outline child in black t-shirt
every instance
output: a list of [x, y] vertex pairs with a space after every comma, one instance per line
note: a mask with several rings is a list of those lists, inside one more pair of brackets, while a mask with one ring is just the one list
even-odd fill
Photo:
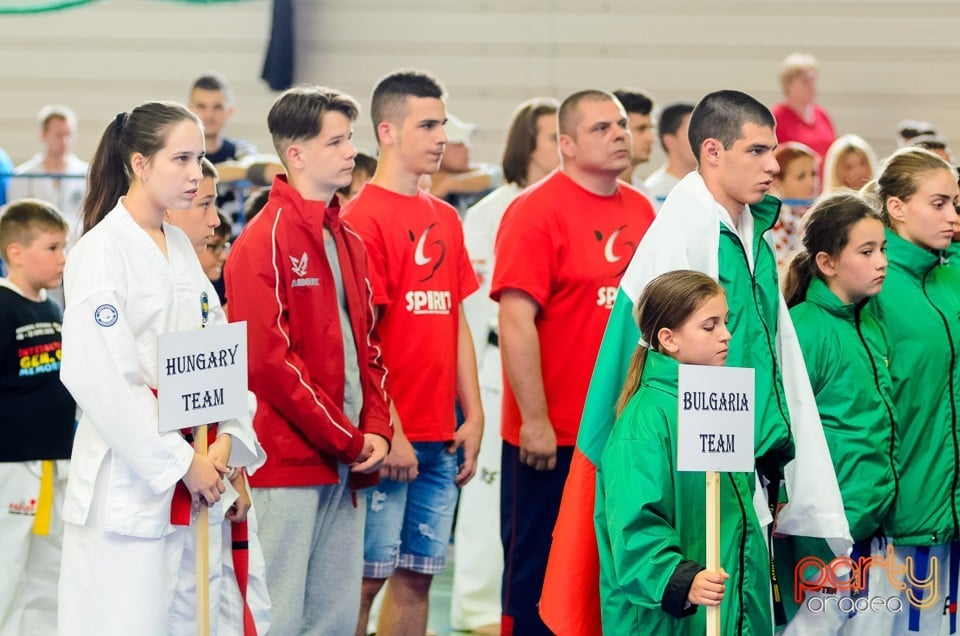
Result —
[[60, 286], [64, 265], [68, 225], [56, 209], [40, 200], [22, 199], [5, 206], [0, 215], [0, 255], [10, 270], [7, 278], [0, 278], [0, 461], [0, 571], [5, 573], [0, 579], [0, 633], [57, 633], [57, 590], [63, 529], [62, 506], [75, 425], [75, 402], [59, 379], [62, 309], [45, 291]]

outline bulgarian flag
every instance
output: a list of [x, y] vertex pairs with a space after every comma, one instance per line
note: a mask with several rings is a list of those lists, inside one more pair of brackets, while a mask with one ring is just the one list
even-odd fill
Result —
[[[601, 635], [599, 583], [599, 558], [593, 521], [596, 489], [596, 468], [614, 422], [615, 405], [626, 376], [629, 360], [641, 336], [632, 312], [646, 284], [660, 274], [680, 269], [697, 270], [719, 279], [719, 237], [722, 212], [699, 173], [694, 170], [674, 188], [644, 236], [624, 276], [601, 345], [584, 408], [580, 429], [556, 524], [540, 604], [540, 614], [546, 625], [558, 636]], [[777, 339], [782, 377], [789, 408], [797, 457], [784, 468], [789, 503], [779, 512], [777, 532], [826, 539], [837, 554], [847, 554], [852, 544], [837, 481], [796, 336], [785, 304], [781, 298]], [[755, 490], [754, 506], [761, 524], [772, 521], [762, 487]], [[744, 216], [745, 230], [752, 234], [751, 216]]]

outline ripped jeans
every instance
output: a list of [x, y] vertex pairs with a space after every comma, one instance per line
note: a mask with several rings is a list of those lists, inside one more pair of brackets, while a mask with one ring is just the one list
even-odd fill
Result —
[[398, 567], [424, 574], [437, 574], [443, 570], [446, 551], [450, 541], [454, 513], [459, 493], [454, 481], [458, 468], [457, 454], [447, 452], [445, 442], [412, 442], [418, 461], [418, 476], [413, 482], [403, 483], [381, 478], [378, 485], [366, 491], [367, 512], [364, 541], [364, 578], [388, 578]]

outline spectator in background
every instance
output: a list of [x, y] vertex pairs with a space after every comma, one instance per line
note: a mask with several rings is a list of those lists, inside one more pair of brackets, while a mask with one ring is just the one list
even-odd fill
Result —
[[454, 540], [455, 555], [451, 607], [451, 622], [454, 629], [499, 635], [501, 610], [502, 546], [498, 536], [499, 526], [501, 443], [500, 424], [502, 385], [502, 368], [498, 345], [497, 304], [489, 298], [490, 281], [493, 271], [494, 243], [501, 219], [507, 207], [524, 188], [541, 180], [558, 167], [557, 124], [558, 102], [551, 98], [535, 98], [522, 103], [515, 111], [508, 130], [501, 164], [505, 183], [468, 210], [463, 223], [466, 247], [480, 282], [480, 289], [465, 300], [463, 304], [477, 356], [482, 405], [486, 423], [478, 457], [477, 477], [462, 489]]
[[631, 135], [631, 157], [630, 166], [620, 175], [620, 179], [634, 186], [650, 198], [645, 189], [643, 180], [633, 175], [638, 166], [648, 162], [653, 148], [655, 123], [652, 117], [652, 113], [654, 106], [653, 98], [643, 92], [636, 89], [619, 89], [612, 92], [619, 101], [628, 115], [628, 128]]
[[787, 257], [799, 244], [800, 220], [805, 214], [815, 195], [818, 186], [816, 166], [819, 160], [810, 148], [797, 142], [787, 142], [777, 148], [774, 155], [779, 166], [779, 173], [773, 177], [773, 183], [769, 192], [782, 201], [779, 217], [772, 230], [772, 234], [778, 265], [782, 265]]
[[829, 148], [823, 162], [822, 190], [825, 195], [840, 188], [849, 188], [855, 190], [859, 190], [871, 180], [876, 171], [876, 157], [870, 145], [862, 138], [853, 134], [849, 134], [839, 137]]
[[245, 201], [243, 215], [244, 226], [250, 223], [257, 214], [261, 211], [268, 201], [271, 189], [270, 185], [257, 190], [249, 197]]
[[258, 157], [256, 147], [248, 141], [224, 137], [224, 128], [235, 112], [233, 93], [225, 77], [221, 73], [212, 72], [200, 76], [192, 84], [189, 97], [188, 106], [203, 122], [207, 158], [216, 166], [219, 174], [217, 208], [229, 218], [240, 218], [242, 203], [237, 190], [238, 182], [250, 181], [257, 185], [270, 185], [277, 174], [283, 174], [284, 170], [279, 160], [266, 161]]
[[[13, 174], [14, 168], [12, 161], [6, 151], [0, 148], [0, 206], [4, 205], [7, 200], [7, 190], [10, 177]], [[2, 257], [0, 254], [0, 276], [6, 275], [7, 269]]]
[[192, 84], [188, 106], [203, 121], [206, 152], [206, 156], [222, 173], [221, 180], [233, 181], [245, 178], [247, 173], [238, 174], [222, 170], [220, 164], [239, 161], [256, 153], [257, 149], [250, 143], [243, 140], [226, 138], [223, 133], [225, 126], [235, 111], [233, 94], [224, 76], [218, 73], [210, 73], [199, 76]]
[[0, 205], [4, 205], [7, 201], [7, 190], [10, 178], [14, 171], [14, 166], [12, 161], [7, 153], [4, 149], [0, 148]]
[[687, 174], [697, 168], [697, 162], [688, 138], [688, 128], [690, 116], [694, 108], [694, 104], [682, 102], [671, 104], [664, 108], [659, 116], [658, 127], [660, 143], [667, 156], [667, 161], [644, 181], [644, 187], [650, 198], [657, 211], [672, 188]]
[[834, 126], [827, 112], [816, 104], [819, 65], [815, 57], [804, 53], [793, 53], [783, 60], [780, 71], [780, 80], [784, 98], [783, 102], [777, 104], [771, 109], [776, 120], [776, 135], [779, 143], [794, 141], [802, 143], [814, 150], [820, 157], [824, 157], [830, 145], [836, 137]]
[[939, 156], [951, 165], [955, 164], [954, 158], [948, 147], [946, 140], [938, 134], [930, 134], [920, 135], [910, 139], [907, 145], [922, 148], [930, 151]]
[[343, 206], [356, 195], [364, 184], [372, 179], [377, 167], [377, 159], [369, 154], [358, 152], [354, 161], [354, 167], [352, 173], [352, 179], [349, 185], [337, 190], [337, 195], [340, 205]]
[[924, 120], [903, 120], [897, 124], [896, 130], [897, 134], [897, 143], [898, 147], [903, 147], [909, 145], [909, 141], [917, 137], [929, 135], [937, 135], [938, 131], [932, 123], [925, 121]]
[[454, 206], [462, 218], [468, 208], [478, 201], [500, 184], [501, 176], [497, 167], [493, 165], [472, 162], [470, 155], [472, 148], [470, 140], [476, 129], [476, 124], [466, 123], [448, 112], [444, 128], [448, 139], [438, 171], [430, 176], [429, 192]]
[[70, 108], [60, 105], [46, 105], [38, 113], [40, 139], [44, 150], [14, 169], [15, 175], [30, 175], [47, 174], [60, 176], [18, 178], [11, 178], [7, 190], [7, 199], [11, 201], [25, 197], [35, 198], [52, 204], [61, 212], [69, 225], [68, 248], [78, 238], [80, 230], [80, 205], [86, 189], [85, 178], [89, 165], [71, 152], [76, 138], [77, 128], [76, 116]]

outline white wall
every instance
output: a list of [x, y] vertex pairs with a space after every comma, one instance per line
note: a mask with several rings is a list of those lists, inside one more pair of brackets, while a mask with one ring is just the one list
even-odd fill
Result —
[[[681, 99], [693, 101], [714, 88], [739, 88], [772, 105], [779, 97], [777, 71], [780, 60], [795, 49], [814, 53], [821, 61], [820, 102], [833, 115], [838, 132], [863, 134], [881, 156], [893, 149], [893, 126], [906, 117], [933, 120], [960, 154], [960, 122], [955, 121], [955, 105], [960, 99], [960, 50], [960, 3], [949, 0], [846, 0], [796, 2], [768, 0], [297, 0], [297, 80], [336, 86], [356, 96], [366, 109], [371, 88], [379, 76], [402, 66], [431, 69], [449, 89], [449, 109], [464, 120], [479, 123], [475, 158], [498, 162], [503, 131], [514, 105], [533, 95], [563, 96], [584, 87], [611, 88], [630, 85], [649, 90], [661, 103]], [[149, 98], [183, 99], [190, 80], [204, 70], [219, 69], [231, 79], [238, 97], [238, 111], [228, 131], [270, 149], [264, 118], [274, 96], [259, 78], [269, 29], [270, 4], [265, 0], [204, 6], [148, 0], [117, 0], [60, 13], [0, 18], [2, 108], [0, 112], [0, 144], [17, 160], [34, 152], [34, 114], [43, 103], [58, 101], [74, 105], [81, 119], [80, 154], [89, 155], [103, 126], [116, 112]], [[372, 149], [372, 130], [365, 113], [357, 126], [357, 145]]]
[[46, 103], [65, 103], [77, 111], [80, 133], [76, 151], [83, 159], [91, 156], [103, 129], [116, 114], [151, 99], [168, 99], [185, 102], [191, 81], [207, 70], [219, 70], [227, 75], [237, 95], [238, 108], [228, 132], [251, 140], [267, 151], [270, 147], [265, 115], [275, 97], [259, 77], [270, 27], [271, 7], [267, 1], [228, 3], [216, 5], [187, 4], [155, 0], [111, 0], [64, 11], [31, 15], [0, 16], [0, 143], [17, 163], [38, 151], [36, 112]]

